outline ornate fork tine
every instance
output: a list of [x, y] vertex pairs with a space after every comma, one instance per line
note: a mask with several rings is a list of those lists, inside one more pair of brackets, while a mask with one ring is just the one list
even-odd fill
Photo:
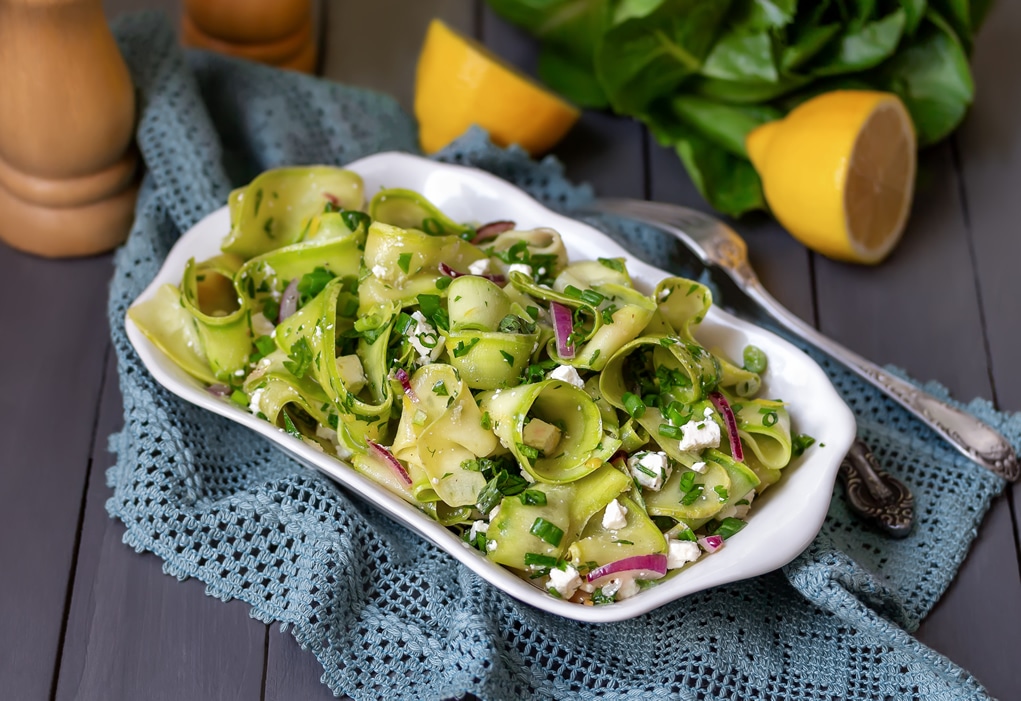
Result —
[[591, 207], [594, 211], [620, 215], [648, 223], [679, 239], [707, 265], [722, 268], [744, 293], [786, 328], [831, 356], [884, 392], [929, 426], [965, 456], [1008, 481], [1015, 482], [1021, 475], [1021, 465], [1011, 444], [995, 430], [971, 415], [906, 382], [821, 334], [785, 308], [766, 291], [749, 264], [746, 245], [739, 235], [723, 223], [703, 213], [676, 205], [627, 199], [606, 199], [596, 201]]

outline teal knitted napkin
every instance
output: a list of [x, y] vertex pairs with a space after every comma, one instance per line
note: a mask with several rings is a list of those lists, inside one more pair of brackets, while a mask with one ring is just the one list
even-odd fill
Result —
[[[975, 678], [909, 636], [944, 591], [963, 559], [991, 498], [1003, 490], [1003, 481], [965, 460], [889, 400], [842, 369], [820, 358], [835, 385], [857, 414], [860, 430], [886, 468], [914, 490], [919, 518], [913, 535], [897, 542], [862, 527], [849, 512], [839, 487], [822, 531], [805, 553], [781, 571], [696, 594], [631, 621], [600, 625], [572, 622], [531, 608], [494, 589], [450, 557], [320, 475], [297, 464], [243, 428], [188, 404], [163, 389], [148, 375], [127, 340], [122, 323], [127, 306], [151, 280], [174, 241], [201, 217], [225, 203], [229, 190], [267, 167], [320, 162], [340, 165], [380, 150], [417, 151], [414, 123], [387, 96], [206, 54], [182, 55], [169, 29], [156, 16], [140, 15], [121, 22], [115, 30], [141, 98], [138, 141], [147, 169], [132, 233], [118, 254], [108, 309], [124, 401], [125, 427], [110, 440], [118, 459], [107, 475], [113, 493], [106, 508], [126, 525], [125, 543], [164, 558], [167, 573], [205, 581], [209, 595], [246, 602], [260, 621], [280, 621], [324, 665], [323, 681], [335, 692], [362, 698], [440, 699], [472, 693], [484, 699], [569, 698], [644, 699], [986, 699]], [[440, 159], [481, 167], [511, 181], [552, 207], [568, 213], [591, 198], [591, 190], [568, 183], [555, 161], [534, 162], [518, 150], [497, 150], [476, 130], [438, 154]], [[682, 260], [672, 240], [636, 224], [604, 219], [599, 224], [640, 257], [661, 262]], [[967, 407], [1019, 443], [1021, 422], [976, 401]]]

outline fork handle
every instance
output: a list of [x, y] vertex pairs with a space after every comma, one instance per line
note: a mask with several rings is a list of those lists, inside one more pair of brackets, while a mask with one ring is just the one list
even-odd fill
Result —
[[892, 374], [818, 332], [784, 307], [770, 295], [758, 280], [745, 278], [742, 282], [748, 295], [783, 326], [813, 344], [887, 394], [938, 433], [964, 455], [1011, 482], [1017, 481], [1021, 473], [1021, 468], [1012, 445], [998, 432], [973, 416], [945, 402]]

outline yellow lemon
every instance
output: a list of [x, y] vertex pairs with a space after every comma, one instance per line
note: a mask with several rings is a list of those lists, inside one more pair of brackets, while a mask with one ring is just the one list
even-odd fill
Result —
[[414, 109], [420, 127], [419, 136], [421, 145], [426, 154], [438, 151], [475, 124], [487, 130], [495, 143], [505, 147], [516, 142], [533, 156], [545, 152], [563, 137], [579, 117], [579, 111], [556, 96], [538, 86], [502, 62], [483, 47], [452, 30], [439, 20], [433, 20], [429, 26], [417, 67]]
[[796, 238], [810, 248], [829, 257], [861, 263], [877, 263], [883, 259], [899, 241], [906, 224], [912, 200], [916, 167], [916, 135], [907, 109], [895, 95], [881, 92], [844, 90], [825, 93], [802, 103], [784, 118], [758, 127], [747, 136], [746, 149], [762, 180], [765, 196], [776, 218]]

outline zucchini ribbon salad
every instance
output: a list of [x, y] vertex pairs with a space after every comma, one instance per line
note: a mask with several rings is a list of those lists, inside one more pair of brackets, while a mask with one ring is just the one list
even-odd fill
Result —
[[748, 346], [741, 367], [699, 345], [692, 332], [710, 309], [711, 292], [696, 281], [668, 276], [648, 296], [635, 288], [622, 258], [569, 262], [559, 233], [547, 227], [521, 231], [509, 220], [480, 225], [456, 223], [414, 190], [382, 189], [366, 205], [362, 180], [353, 172], [326, 166], [270, 170], [229, 196], [231, 229], [216, 258], [187, 262], [179, 288], [168, 284], [128, 312], [139, 329], [172, 360], [218, 395], [326, 454], [337, 457], [459, 535], [465, 544], [559, 598], [598, 606], [623, 599], [720, 548], [741, 529], [753, 497], [778, 480], [783, 469], [812, 439], [793, 436], [783, 401], [756, 397], [767, 361], [761, 350]]

